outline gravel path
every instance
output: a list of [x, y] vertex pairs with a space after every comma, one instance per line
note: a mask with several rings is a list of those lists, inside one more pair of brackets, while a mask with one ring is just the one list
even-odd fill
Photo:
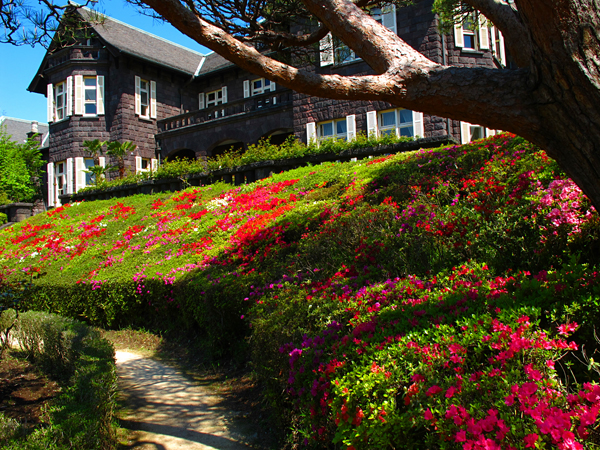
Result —
[[126, 407], [126, 413], [121, 421], [121, 427], [133, 430], [128, 447], [143, 450], [176, 450], [180, 449], [199, 450], [211, 449], [226, 450], [252, 449], [244, 437], [244, 432], [236, 427], [232, 422], [236, 414], [227, 412], [221, 404], [221, 398], [211, 393], [208, 389], [186, 379], [176, 370], [159, 362], [132, 353], [117, 351], [116, 358], [120, 391]]

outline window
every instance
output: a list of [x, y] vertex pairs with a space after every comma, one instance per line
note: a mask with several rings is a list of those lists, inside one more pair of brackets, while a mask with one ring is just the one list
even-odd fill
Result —
[[157, 159], [146, 158], [139, 156], [135, 156], [135, 165], [136, 173], [155, 171], [157, 168]]
[[487, 137], [491, 136], [496, 134], [496, 130], [488, 129], [483, 126], [466, 122], [461, 122], [461, 143], [464, 144]]
[[84, 85], [84, 115], [97, 115], [97, 81], [95, 76], [93, 77], [83, 77]]
[[209, 107], [218, 105], [224, 103], [223, 92], [222, 88], [208, 93], [206, 95], [206, 106]]
[[486, 18], [482, 15], [476, 12], [472, 12], [462, 17], [461, 22], [455, 24], [454, 32], [455, 42], [455, 46], [465, 51], [473, 51], [488, 50], [490, 49], [489, 40], [489, 31]]
[[141, 79], [140, 82], [140, 116], [148, 118], [149, 116], [149, 100], [150, 96], [149, 89], [149, 85], [148, 81]]
[[394, 134], [398, 136], [414, 137], [415, 135], [413, 120], [413, 113], [411, 110], [401, 109], [394, 109], [396, 110], [383, 111], [378, 114], [378, 123], [379, 135], [389, 135]]
[[387, 110], [378, 112], [374, 111], [367, 112], [367, 132], [369, 137], [374, 136], [389, 135], [394, 134], [398, 136], [415, 137], [413, 138], [424, 137], [423, 118], [423, 113], [399, 108], [397, 109]]
[[262, 93], [271, 91], [271, 81], [267, 79], [263, 78], [261, 78], [252, 81], [252, 96], [256, 95], [263, 94]]
[[[334, 64], [338, 65], [362, 59], [344, 43], [339, 38], [332, 36], [331, 33], [320, 41], [320, 63], [321, 67]], [[395, 33], [397, 28], [396, 21], [396, 13], [395, 4], [387, 5], [382, 8], [372, 8], [368, 11], [374, 19]]]
[[62, 161], [55, 164], [55, 177], [56, 193], [57, 199], [61, 195], [66, 194], [66, 161]]
[[[85, 186], [95, 185], [95, 175], [92, 173], [85, 173]], [[85, 164], [85, 171], [90, 170], [90, 168], [95, 166], [94, 160], [90, 158], [85, 158], [84, 162]]]
[[345, 118], [341, 119], [318, 123], [318, 140], [333, 139], [347, 140], [347, 122]]
[[55, 120], [58, 121], [63, 120], [67, 115], [66, 104], [67, 106], [67, 97], [66, 82], [62, 82], [55, 86]]
[[137, 75], [135, 78], [135, 114], [144, 119], [157, 119], [156, 94], [156, 82], [154, 81], [143, 79]]
[[491, 40], [491, 48], [494, 55], [502, 67], [508, 66], [504, 41], [503, 35], [500, 30], [493, 26], [490, 28]]

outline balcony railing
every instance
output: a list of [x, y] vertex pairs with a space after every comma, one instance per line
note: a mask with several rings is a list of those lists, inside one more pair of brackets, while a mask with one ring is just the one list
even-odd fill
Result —
[[293, 92], [288, 90], [268, 93], [243, 99], [235, 102], [231, 102], [171, 117], [158, 121], [159, 132], [164, 132], [172, 130], [219, 120], [261, 111], [273, 110], [288, 106], [292, 104]]

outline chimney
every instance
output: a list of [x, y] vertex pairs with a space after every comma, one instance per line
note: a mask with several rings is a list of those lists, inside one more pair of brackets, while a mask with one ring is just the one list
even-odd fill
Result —
[[42, 142], [42, 136], [43, 135], [39, 134], [38, 127], [38, 122], [36, 121], [32, 121], [31, 124], [31, 131], [27, 133], [27, 138], [36, 141], [40, 146]]

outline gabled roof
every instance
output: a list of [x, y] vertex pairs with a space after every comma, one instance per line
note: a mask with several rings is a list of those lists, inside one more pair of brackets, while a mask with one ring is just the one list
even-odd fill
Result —
[[[184, 74], [195, 77], [208, 74], [235, 65], [215, 52], [211, 52], [206, 55], [152, 34], [85, 7], [81, 7], [71, 2], [74, 8], [64, 14], [73, 13], [78, 14], [84, 22], [89, 24], [102, 42], [115, 53], [123, 53]], [[29, 91], [45, 94], [45, 86], [42, 75], [52, 51], [50, 50], [46, 55], [28, 89]]]
[[[32, 129], [32, 124], [34, 121], [8, 117], [4, 116], [0, 116], [0, 130], [4, 131], [7, 135], [11, 136], [11, 141], [18, 143], [24, 143], [27, 139], [27, 135]], [[38, 123], [38, 133], [42, 135], [42, 142], [41, 146], [43, 147], [47, 145], [48, 131], [49, 128], [47, 123]]]
[[191, 75], [196, 74], [205, 57], [202, 53], [187, 48], [117, 20], [96, 12], [88, 8], [81, 7], [76, 10], [83, 19], [90, 24], [101, 40], [110, 45], [119, 51], [168, 68]]

